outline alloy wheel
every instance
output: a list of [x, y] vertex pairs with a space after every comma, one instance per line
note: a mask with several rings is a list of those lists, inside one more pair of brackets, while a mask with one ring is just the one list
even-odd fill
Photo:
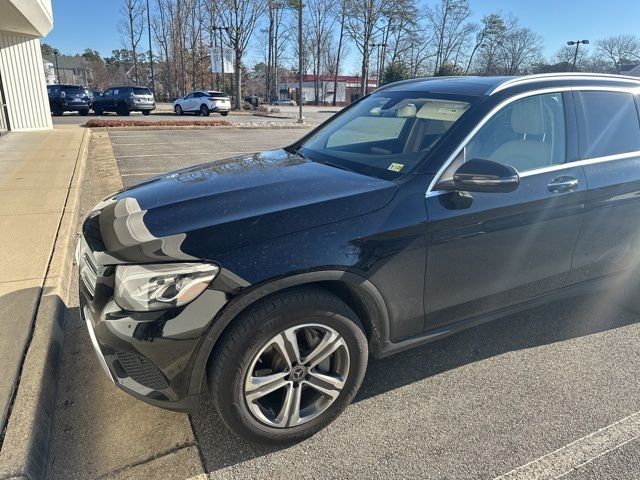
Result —
[[337, 331], [325, 325], [317, 324], [302, 324], [287, 329], [271, 338], [254, 357], [247, 372], [243, 388], [244, 400], [251, 414], [261, 423], [271, 427], [286, 428], [301, 425], [319, 416], [331, 406], [341, 393], [348, 376], [350, 359], [349, 350], [345, 341]]

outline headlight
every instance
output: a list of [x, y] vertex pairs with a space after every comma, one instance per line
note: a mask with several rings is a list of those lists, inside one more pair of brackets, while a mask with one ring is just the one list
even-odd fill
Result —
[[187, 304], [199, 296], [209, 285], [219, 271], [219, 267], [210, 264], [194, 263], [178, 263], [174, 264], [139, 265], [125, 266], [120, 265], [116, 267], [115, 292], [115, 301], [122, 309], [132, 311], [144, 311], [166, 309]]

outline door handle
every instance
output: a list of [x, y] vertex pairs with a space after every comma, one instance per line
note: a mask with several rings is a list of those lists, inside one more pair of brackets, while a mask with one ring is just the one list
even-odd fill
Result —
[[579, 181], [575, 177], [569, 176], [561, 176], [553, 179], [547, 186], [548, 190], [552, 193], [564, 193], [574, 191], [578, 188]]

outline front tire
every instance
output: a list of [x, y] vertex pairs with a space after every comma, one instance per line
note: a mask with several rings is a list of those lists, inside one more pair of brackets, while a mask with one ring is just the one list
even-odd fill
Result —
[[95, 106], [93, 108], [95, 114], [99, 116], [103, 115], [104, 113], [104, 112], [102, 108], [103, 107]]
[[181, 106], [180, 105], [176, 105], [174, 109], [175, 114], [179, 116], [183, 114], [183, 111]]
[[313, 288], [300, 288], [273, 296], [248, 309], [235, 320], [220, 340], [208, 364], [208, 382], [213, 402], [226, 425], [240, 437], [253, 442], [273, 444], [286, 444], [300, 441], [311, 436], [328, 425], [348, 406], [360, 387], [366, 370], [368, 355], [367, 339], [356, 315], [343, 301], [325, 290]]
[[150, 115], [151, 111], [149, 110], [142, 110], [141, 113], [145, 116], [146, 116]]
[[79, 110], [79, 115], [82, 116], [87, 116], [89, 112], [89, 109], [81, 109], [83, 110]]

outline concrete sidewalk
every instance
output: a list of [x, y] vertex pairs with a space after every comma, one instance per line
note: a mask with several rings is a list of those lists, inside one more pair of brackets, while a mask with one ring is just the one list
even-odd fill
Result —
[[0, 139], [0, 327], [3, 333], [0, 337], [0, 427], [3, 431], [0, 440], [4, 439], [8, 416], [12, 410], [12, 401], [21, 378], [22, 366], [33, 333], [35, 316], [38, 311], [46, 278], [53, 285], [60, 275], [66, 275], [62, 265], [52, 262], [52, 253], [57, 241], [63, 232], [68, 236], [68, 227], [64, 227], [63, 214], [68, 202], [76, 197], [73, 181], [79, 162], [83, 157], [89, 131], [75, 126], [58, 126], [52, 130], [20, 133], [12, 133]]

